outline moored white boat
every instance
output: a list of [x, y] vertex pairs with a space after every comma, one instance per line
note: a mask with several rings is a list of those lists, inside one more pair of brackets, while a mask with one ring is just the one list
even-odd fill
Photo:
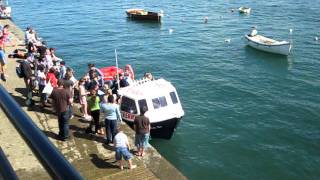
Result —
[[286, 41], [279, 41], [272, 39], [259, 35], [252, 36], [246, 35], [245, 36], [246, 40], [248, 45], [256, 49], [261, 50], [267, 52], [284, 55], [289, 55], [289, 54], [291, 50], [291, 43]]
[[239, 9], [239, 13], [249, 14], [251, 12], [251, 8], [247, 7], [239, 7], [238, 11]]
[[178, 97], [175, 87], [169, 82], [163, 79], [152, 80], [142, 79], [140, 80], [136, 80], [128, 86], [118, 90], [118, 94], [121, 95], [121, 99], [120, 108], [122, 116], [122, 119], [130, 125], [133, 126], [135, 116], [140, 114], [140, 109], [144, 106], [146, 106], [148, 110], [145, 115], [149, 118], [151, 126], [151, 137], [170, 139], [184, 114], [181, 103]]
[[0, 19], [11, 19], [11, 11], [12, 11], [10, 6], [8, 5], [8, 1], [5, 2], [0, 0]]

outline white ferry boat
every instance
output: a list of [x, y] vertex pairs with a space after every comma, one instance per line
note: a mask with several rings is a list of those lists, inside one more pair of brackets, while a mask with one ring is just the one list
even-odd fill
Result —
[[121, 101], [120, 108], [122, 116], [122, 119], [126, 122], [132, 127], [135, 116], [140, 114], [140, 109], [144, 106], [148, 107], [148, 111], [144, 114], [149, 118], [151, 125], [151, 136], [155, 138], [160, 138], [169, 139], [171, 138], [181, 119], [184, 115], [184, 110], [183, 112], [182, 106], [175, 88], [171, 83], [161, 78], [156, 80], [149, 80], [145, 79], [137, 80], [128, 86], [120, 89], [118, 93], [121, 97]]

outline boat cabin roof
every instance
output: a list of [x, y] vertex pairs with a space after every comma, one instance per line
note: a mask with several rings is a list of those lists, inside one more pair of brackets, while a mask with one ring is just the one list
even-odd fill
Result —
[[162, 96], [171, 92], [176, 92], [175, 87], [169, 82], [161, 78], [161, 79], [154, 80], [150, 80], [144, 79], [134, 81], [132, 85], [119, 89], [119, 94], [123, 96], [123, 95], [135, 100], [139, 100], [145, 98], [153, 98], [157, 97]]

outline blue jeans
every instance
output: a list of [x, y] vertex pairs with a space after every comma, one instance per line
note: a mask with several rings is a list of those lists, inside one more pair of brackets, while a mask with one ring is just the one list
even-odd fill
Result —
[[63, 139], [65, 139], [69, 137], [69, 117], [70, 119], [69, 111], [65, 111], [65, 112], [58, 113], [58, 117], [59, 131], [59, 136]]
[[45, 86], [46, 85], [39, 85], [40, 100], [41, 103], [43, 104], [47, 102], [47, 94], [43, 93], [42, 92]]
[[73, 114], [73, 106], [71, 105], [69, 105], [68, 110], [69, 115], [68, 113], [69, 116], [69, 120], [72, 116]]
[[115, 159], [118, 161], [122, 160], [123, 157], [126, 161], [127, 161], [132, 158], [132, 155], [129, 151], [127, 147], [117, 147], [116, 150]]
[[107, 133], [106, 139], [107, 137], [107, 143], [113, 143], [113, 140], [116, 134], [117, 126], [117, 120], [111, 120], [105, 119], [105, 125]]

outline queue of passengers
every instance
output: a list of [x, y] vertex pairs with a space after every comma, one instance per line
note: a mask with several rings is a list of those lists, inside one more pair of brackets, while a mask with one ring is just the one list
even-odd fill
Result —
[[107, 81], [103, 81], [102, 74], [99, 69], [96, 68], [95, 65], [90, 63], [88, 66], [88, 73], [79, 80], [79, 100], [81, 107], [81, 111], [83, 114], [82, 118], [89, 120], [92, 118], [92, 122], [86, 130], [87, 133], [90, 133], [103, 135], [104, 132], [100, 125], [99, 118], [100, 120], [100, 111], [105, 117], [105, 126], [107, 134], [106, 139], [106, 144], [113, 145], [113, 140], [115, 136], [117, 128], [117, 123], [122, 121], [118, 103], [119, 103], [119, 98], [117, 95], [117, 91], [119, 87], [125, 87], [129, 85], [130, 80], [129, 76], [124, 74], [120, 74], [119, 81], [116, 75], [113, 80]]
[[[34, 89], [38, 89], [38, 93], [40, 97], [40, 104], [42, 108], [52, 105], [58, 117], [59, 133], [58, 138], [63, 141], [69, 139], [69, 121], [73, 116], [73, 105], [75, 100], [79, 100], [81, 107], [82, 118], [91, 122], [84, 132], [96, 135], [102, 135], [106, 134], [105, 139], [105, 143], [116, 148], [116, 159], [119, 163], [120, 168], [123, 169], [123, 164], [120, 156], [129, 162], [129, 168], [134, 168], [130, 160], [132, 156], [128, 149], [130, 146], [124, 133], [118, 133], [122, 120], [119, 107], [119, 97], [117, 93], [119, 87], [125, 87], [132, 83], [134, 76], [131, 69], [126, 65], [125, 72], [115, 76], [113, 80], [104, 81], [102, 73], [94, 64], [88, 64], [88, 72], [78, 81], [74, 76], [74, 72], [72, 68], [66, 66], [65, 61], [55, 55], [55, 48], [49, 48], [44, 41], [37, 37], [37, 33], [30, 27], [26, 29], [25, 35], [27, 48], [27, 52], [24, 59], [21, 63], [21, 69], [27, 91], [27, 105], [31, 106], [35, 103], [32, 99]], [[148, 141], [150, 133], [150, 124], [149, 119], [144, 116], [143, 109], [141, 116], [137, 116], [137, 121], [134, 126], [137, 133], [136, 138], [136, 144], [138, 151], [137, 156], [143, 156], [143, 151], [148, 145]], [[100, 118], [101, 113], [104, 117], [105, 132], [101, 125]], [[145, 78], [153, 80], [151, 73], [146, 73]], [[47, 100], [51, 97], [51, 101]], [[138, 133], [143, 132], [143, 134]]]

